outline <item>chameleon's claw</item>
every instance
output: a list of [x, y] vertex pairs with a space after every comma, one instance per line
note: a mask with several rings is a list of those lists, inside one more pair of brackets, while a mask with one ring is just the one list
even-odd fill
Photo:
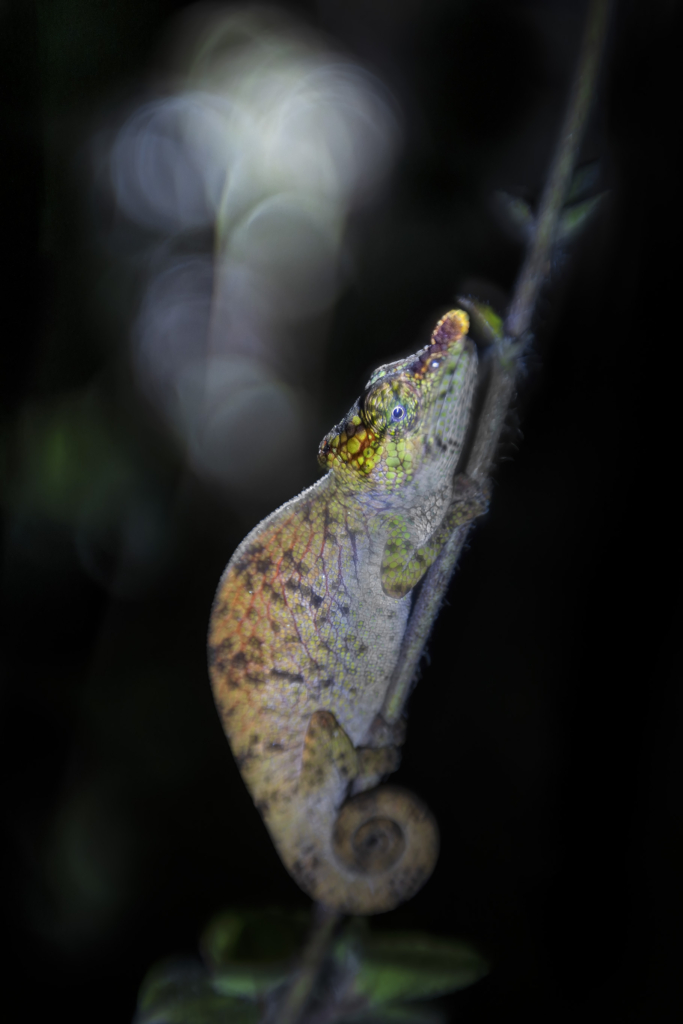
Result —
[[472, 518], [485, 513], [488, 509], [490, 501], [492, 488], [491, 482], [488, 478], [481, 484], [470, 478], [464, 473], [460, 473], [454, 478], [452, 498], [452, 505], [466, 505], [473, 513]]
[[401, 747], [405, 741], [407, 722], [403, 715], [397, 722], [390, 724], [379, 714], [374, 718], [364, 740], [364, 745], [368, 747], [377, 747], [390, 746]]

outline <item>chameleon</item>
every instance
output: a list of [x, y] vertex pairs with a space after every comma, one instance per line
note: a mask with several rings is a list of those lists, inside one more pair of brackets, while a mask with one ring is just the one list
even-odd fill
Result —
[[406, 789], [379, 783], [397, 768], [405, 724], [384, 721], [381, 710], [399, 655], [411, 608], [412, 593], [454, 529], [481, 515], [488, 505], [484, 491], [457, 469], [469, 424], [478, 366], [467, 313], [457, 308], [439, 319], [428, 345], [412, 356], [378, 367], [345, 418], [322, 439], [317, 458], [326, 475], [262, 521], [236, 549], [220, 581], [212, 609], [209, 630], [209, 669], [215, 702], [240, 772], [288, 872], [313, 899], [340, 912], [366, 915], [388, 911], [416, 893], [430, 876], [439, 854], [438, 825], [424, 804]]

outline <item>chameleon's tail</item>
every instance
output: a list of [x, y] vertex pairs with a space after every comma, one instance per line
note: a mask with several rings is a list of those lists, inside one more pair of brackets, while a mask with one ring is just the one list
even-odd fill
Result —
[[413, 793], [400, 787], [385, 785], [352, 797], [343, 804], [334, 823], [327, 851], [327, 865], [318, 864], [318, 870], [307, 874], [305, 881], [294, 873], [300, 883], [316, 900], [345, 913], [365, 915], [386, 912], [415, 895], [432, 873], [438, 857], [439, 847], [438, 827], [430, 811]]
[[385, 785], [353, 797], [342, 805], [333, 830], [332, 845], [336, 857], [355, 877], [349, 888], [353, 906], [352, 913], [364, 914], [388, 911], [415, 895], [431, 875], [437, 861], [439, 849], [439, 834], [436, 822], [426, 805], [410, 791], [394, 786]]

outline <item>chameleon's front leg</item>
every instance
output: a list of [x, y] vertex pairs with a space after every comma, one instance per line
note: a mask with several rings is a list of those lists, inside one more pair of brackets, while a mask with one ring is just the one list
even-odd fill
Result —
[[414, 548], [409, 519], [401, 513], [392, 517], [389, 522], [390, 533], [384, 549], [381, 567], [381, 582], [384, 593], [393, 598], [399, 599], [405, 596], [420, 580], [435, 560], [454, 529], [466, 524], [485, 512], [488, 506], [488, 495], [477, 485], [462, 474], [457, 478], [454, 498], [443, 521], [427, 542], [418, 548]]

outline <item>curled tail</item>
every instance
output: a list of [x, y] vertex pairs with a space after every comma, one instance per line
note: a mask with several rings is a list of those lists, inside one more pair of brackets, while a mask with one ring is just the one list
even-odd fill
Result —
[[388, 911], [415, 895], [431, 875], [437, 861], [439, 849], [439, 834], [436, 822], [426, 805], [410, 791], [396, 786], [385, 785], [353, 797], [343, 804], [333, 827], [332, 846], [336, 860], [352, 878], [348, 887], [348, 898], [352, 905], [351, 913], [366, 914]]
[[[280, 736], [267, 721], [259, 734], [240, 727], [238, 706], [223, 705], [223, 722], [242, 775], [286, 868], [301, 888], [317, 901], [340, 912], [365, 915], [386, 912], [412, 897], [432, 874], [438, 856], [439, 840], [437, 824], [427, 807], [411, 791], [392, 785], [376, 785], [377, 781], [397, 768], [399, 757], [396, 746], [356, 748], [332, 712], [318, 709], [310, 716], [302, 742]], [[351, 787], [357, 794], [345, 798]], [[218, 691], [219, 707], [224, 704]]]
[[[375, 784], [398, 767], [398, 752], [395, 746], [356, 748], [333, 711], [319, 707], [306, 716], [307, 691], [303, 671], [295, 660], [274, 662], [273, 647], [259, 637], [257, 629], [263, 609], [249, 605], [256, 587], [250, 561], [244, 571], [249, 573], [248, 590], [235, 584], [237, 568], [228, 570], [216, 598], [210, 629], [210, 666], [213, 691], [222, 722], [241, 773], [288, 872], [314, 900], [351, 915], [387, 912], [414, 895], [429, 877], [437, 861], [439, 842], [437, 825], [427, 807], [407, 789]], [[276, 634], [287, 637], [285, 627], [291, 630], [291, 621], [285, 617]], [[352, 786], [357, 795], [344, 799]]]
[[432, 873], [438, 857], [439, 847], [438, 827], [429, 809], [410, 791], [397, 786], [383, 785], [347, 799], [337, 812], [333, 804], [318, 803], [317, 808], [308, 803], [290, 809], [287, 829], [266, 819], [283, 861], [298, 884], [315, 900], [344, 913], [366, 915], [389, 911], [416, 894]]

